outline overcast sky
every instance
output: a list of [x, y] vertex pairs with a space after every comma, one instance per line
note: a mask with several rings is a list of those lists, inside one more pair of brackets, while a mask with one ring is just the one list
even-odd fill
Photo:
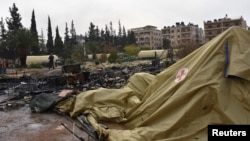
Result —
[[197, 24], [203, 29], [203, 21], [212, 20], [222, 18], [227, 14], [229, 18], [238, 18], [242, 16], [247, 22], [247, 25], [250, 26], [250, 0], [0, 0], [0, 15], [4, 20], [10, 16], [9, 8], [15, 3], [22, 18], [23, 27], [30, 28], [32, 11], [34, 8], [38, 34], [40, 35], [43, 29], [44, 36], [47, 36], [48, 16], [50, 16], [52, 27], [52, 33], [55, 38], [55, 29], [58, 25], [61, 37], [64, 37], [65, 28], [65, 24], [67, 21], [69, 29], [72, 19], [74, 24], [77, 34], [84, 34], [87, 32], [91, 22], [95, 25], [102, 29], [111, 22], [113, 23], [113, 27], [117, 32], [118, 28], [118, 21], [120, 20], [122, 26], [124, 26], [126, 30], [133, 28], [146, 26], [147, 25], [151, 25], [155, 26], [159, 29], [161, 29], [165, 26], [175, 25], [176, 22], [183, 22], [186, 24], [190, 23]]

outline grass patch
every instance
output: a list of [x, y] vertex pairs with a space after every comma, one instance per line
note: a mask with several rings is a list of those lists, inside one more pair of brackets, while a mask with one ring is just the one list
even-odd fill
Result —
[[43, 68], [43, 65], [40, 63], [33, 63], [29, 65], [29, 68]]

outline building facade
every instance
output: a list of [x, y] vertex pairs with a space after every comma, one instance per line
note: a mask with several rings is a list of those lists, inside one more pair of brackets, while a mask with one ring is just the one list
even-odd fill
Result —
[[150, 47], [150, 49], [156, 49], [160, 47], [162, 47], [163, 43], [162, 37], [162, 33], [161, 30], [158, 30], [157, 27], [149, 25], [146, 26], [137, 28], [130, 29], [132, 30], [130, 31], [133, 31], [135, 36], [137, 45], [141, 48], [148, 47]]
[[204, 22], [205, 41], [205, 42], [209, 41], [215, 37], [219, 34], [228, 29], [229, 27], [234, 26], [239, 26], [247, 30], [247, 26], [246, 22], [243, 18], [243, 17], [233, 19], [229, 18], [228, 18], [227, 14], [224, 18], [216, 19], [212, 20], [214, 21], [209, 20]]
[[198, 25], [193, 25], [195, 24], [190, 23], [187, 25], [184, 24], [184, 22], [179, 23], [178, 21], [176, 24], [176, 25], [169, 26], [162, 29], [162, 33], [163, 39], [167, 39], [171, 41], [171, 47], [176, 47], [182, 45], [188, 44], [191, 43], [202, 44], [204, 41], [204, 36], [202, 28], [199, 28]]

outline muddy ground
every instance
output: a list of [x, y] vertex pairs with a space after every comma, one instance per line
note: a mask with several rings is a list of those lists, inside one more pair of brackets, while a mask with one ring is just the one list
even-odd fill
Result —
[[[63, 116], [53, 112], [39, 113], [35, 113], [31, 111], [28, 104], [18, 107], [9, 108], [2, 111], [0, 111], [0, 141], [78, 141], [80, 140], [76, 137], [61, 124], [62, 123], [75, 133], [77, 135], [88, 141], [88, 135], [83, 131], [76, 127], [74, 123]], [[0, 102], [4, 97], [5, 96], [0, 96]]]
[[[39, 113], [35, 113], [30, 110], [29, 104], [23, 101], [24, 105], [17, 107], [8, 107], [6, 110], [0, 109], [0, 141], [77, 141], [81, 140], [71, 133], [68, 129], [69, 129], [74, 132], [77, 136], [82, 138], [86, 141], [93, 141], [90, 136], [87, 135], [85, 131], [80, 130], [72, 121], [72, 119], [67, 118], [54, 112]], [[29, 75], [36, 74], [37, 76], [42, 75], [52, 75], [62, 71], [58, 66], [55, 70], [48, 70], [48, 68], [35, 70], [30, 69], [16, 70], [8, 70], [8, 75], [11, 77], [16, 77], [18, 78], [24, 75]], [[109, 128], [122, 129], [127, 129], [121, 125], [119, 125], [112, 123], [103, 123]], [[0, 95], [0, 103], [8, 97], [8, 95]], [[69, 128], [67, 129], [64, 127], [66, 126]], [[63, 127], [62, 123], [65, 125]]]
[[[16, 107], [9, 107], [5, 110], [1, 109], [0, 112], [0, 141], [77, 141], [81, 140], [76, 137], [68, 130], [62, 125], [62, 123], [75, 133], [77, 136], [81, 137], [87, 141], [92, 139], [83, 131], [76, 127], [72, 121], [65, 117], [54, 112], [39, 113], [35, 113], [30, 110], [29, 104], [23, 101], [23, 105]], [[20, 76], [29, 72], [29, 71], [33, 73], [34, 71], [27, 70], [26, 72], [22, 71], [19, 71], [19, 74], [12, 73], [9, 70], [9, 74], [11, 77], [16, 76]], [[7, 95], [0, 95], [0, 102], [7, 98]], [[39, 71], [48, 71], [48, 69], [42, 69]]]

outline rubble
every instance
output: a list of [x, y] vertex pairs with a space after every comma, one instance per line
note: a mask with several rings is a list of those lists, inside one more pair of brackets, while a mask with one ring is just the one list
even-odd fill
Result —
[[[63, 66], [54, 70], [47, 70], [39, 72], [33, 72], [29, 74], [25, 73], [19, 77], [5, 76], [0, 79], [0, 97], [2, 97], [0, 100], [0, 111], [7, 111], [15, 108], [17, 109], [25, 105], [29, 105], [31, 112], [40, 113], [50, 111], [55, 112], [60, 114], [53, 106], [60, 101], [65, 99], [68, 97], [74, 97], [79, 90], [80, 92], [102, 88], [113, 88], [117, 89], [121, 88], [126, 84], [129, 77], [138, 72], [148, 72], [152, 74], [157, 74], [164, 68], [154, 67], [151, 65], [146, 64], [131, 66], [123, 66], [119, 67], [115, 66], [98, 69], [82, 69], [80, 65], [76, 64], [77, 65], [69, 65]], [[78, 118], [78, 121], [86, 128], [83, 131], [87, 132], [88, 136], [97, 141], [97, 137], [95, 137], [93, 132], [89, 130], [92, 127], [88, 127], [86, 123], [84, 124], [82, 116], [80, 121]], [[73, 133], [72, 134], [79, 139], [83, 139], [82, 138]], [[64, 115], [68, 119], [70, 118], [66, 115]], [[61, 124], [68, 130], [64, 124]]]

